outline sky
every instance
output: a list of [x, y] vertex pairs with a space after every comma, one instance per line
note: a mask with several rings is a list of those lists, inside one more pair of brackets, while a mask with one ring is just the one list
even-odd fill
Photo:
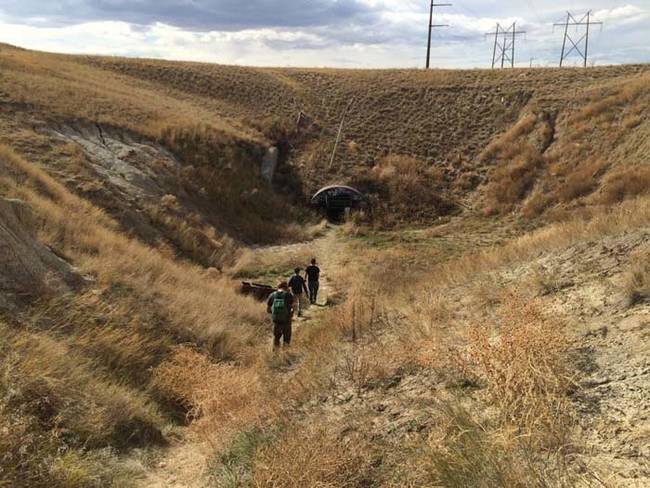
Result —
[[[425, 65], [430, 0], [58, 0], [0, 0], [0, 42], [46, 51], [172, 59], [244, 65], [362, 68], [419, 68]], [[591, 19], [604, 23], [590, 27], [589, 65], [650, 62], [650, 0], [519, 0], [515, 1], [493, 0], [437, 0], [454, 4], [436, 9], [434, 23], [450, 26], [433, 29], [431, 66], [443, 68], [491, 67], [494, 38], [484, 34], [495, 31], [497, 23], [524, 31], [516, 40], [516, 66], [554, 66], [558, 64], [565, 30], [552, 24], [566, 21], [568, 9], [578, 21], [590, 9]], [[585, 27], [569, 27], [569, 34], [576, 42], [583, 36]], [[582, 63], [575, 50], [566, 61], [568, 65]]]

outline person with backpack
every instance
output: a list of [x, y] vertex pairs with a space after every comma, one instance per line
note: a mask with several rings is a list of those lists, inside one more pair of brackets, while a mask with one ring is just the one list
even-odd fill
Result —
[[294, 297], [294, 304], [297, 311], [297, 316], [300, 317], [302, 312], [303, 290], [307, 296], [308, 292], [305, 279], [300, 275], [301, 269], [296, 267], [294, 271], [295, 274], [289, 279], [288, 285], [291, 290]]
[[289, 291], [288, 283], [285, 281], [278, 284], [278, 290], [271, 294], [267, 301], [267, 312], [271, 314], [274, 325], [273, 333], [274, 335], [274, 349], [279, 349], [281, 338], [285, 346], [289, 346], [291, 341], [293, 308], [293, 297]]
[[316, 304], [317, 298], [319, 287], [320, 268], [316, 264], [316, 259], [312, 259], [310, 265], [305, 269], [308, 283], [309, 297], [311, 304]]

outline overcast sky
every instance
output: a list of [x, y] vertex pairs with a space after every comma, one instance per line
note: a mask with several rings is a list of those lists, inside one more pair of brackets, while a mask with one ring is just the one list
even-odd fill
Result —
[[[429, 0], [42, 0], [0, 0], [0, 41], [33, 49], [71, 53], [88, 53], [216, 62], [220, 63], [270, 66], [392, 67], [422, 67], [425, 61]], [[558, 64], [564, 30], [551, 24], [566, 20], [568, 8], [578, 20], [591, 8], [593, 20], [603, 22], [603, 26], [591, 26], [590, 61], [598, 65], [619, 63], [650, 62], [650, 0], [605, 1], [601, 0], [449, 0], [454, 6], [440, 9], [433, 23], [450, 25], [434, 31], [432, 65], [438, 67], [485, 67], [491, 64], [493, 39], [483, 34], [495, 30], [497, 22], [508, 26], [516, 21], [518, 30], [527, 31], [517, 39], [516, 62], [518, 66]], [[585, 31], [573, 26], [568, 32], [577, 41]], [[581, 61], [576, 55], [570, 62]]]

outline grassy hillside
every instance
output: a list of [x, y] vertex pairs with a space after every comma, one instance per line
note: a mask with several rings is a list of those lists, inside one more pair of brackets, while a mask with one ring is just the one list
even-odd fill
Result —
[[[301, 202], [322, 185], [334, 182], [353, 183], [374, 194], [376, 200], [398, 204], [403, 198], [381, 180], [386, 158], [405, 157], [413, 159], [412, 176], [449, 203], [433, 212], [410, 205], [397, 219], [432, 221], [439, 213], [451, 211], [457, 202], [465, 203], [474, 190], [517, 171], [524, 173], [518, 188], [511, 188], [497, 198], [509, 202], [489, 201], [482, 204], [489, 211], [506, 211], [530, 198], [525, 212], [528, 216], [596, 191], [614, 165], [627, 156], [611, 151], [619, 147], [638, 147], [636, 141], [645, 139], [648, 129], [643, 107], [647, 100], [648, 68], [644, 65], [600, 68], [587, 71], [572, 69], [429, 71], [263, 69], [134, 59], [59, 56], [4, 48], [1, 55], [5, 102], [63, 120], [83, 120], [124, 129], [151, 140], [159, 141], [181, 158], [183, 166], [223, 165], [226, 159], [258, 164], [264, 149], [271, 144], [279, 146], [282, 160], [275, 186]], [[598, 175], [593, 188], [565, 189], [543, 203], [538, 195], [548, 183], [551, 168], [563, 167], [561, 179], [579, 179], [581, 173]], [[506, 168], [499, 164], [499, 149], [504, 150], [507, 161], [517, 160], [516, 168]], [[335, 138], [343, 118], [342, 140], [330, 165]], [[271, 196], [261, 191], [253, 204], [260, 209]], [[499, 181], [487, 187], [487, 193], [502, 193]], [[219, 173], [219, 178], [234, 186], [238, 180]], [[193, 180], [203, 181], [206, 174], [191, 174]], [[235, 198], [243, 192], [237, 186], [229, 195]], [[596, 153], [601, 162], [584, 162]], [[536, 193], [532, 180], [543, 180]]]
[[[650, 69], [648, 65], [558, 70], [467, 71], [263, 69], [161, 61], [48, 54], [0, 46], [0, 199], [19, 199], [33, 211], [27, 242], [39, 241], [38, 253], [76, 277], [75, 285], [64, 286], [45, 272], [30, 276], [31, 290], [1, 290], [0, 405], [0, 486], [512, 486], [574, 486], [606, 479], [623, 486], [650, 478], [642, 459], [648, 419], [634, 409], [635, 395], [647, 386], [644, 316], [650, 295], [647, 264], [650, 127]], [[324, 268], [323, 302], [297, 323], [293, 349], [274, 356], [269, 349], [269, 324], [263, 305], [236, 293], [237, 278], [277, 281], [316, 255]], [[349, 182], [370, 193], [374, 219], [361, 215], [335, 229], [321, 224], [305, 202], [320, 185]], [[0, 267], [16, 270], [14, 237], [0, 212]], [[260, 178], [260, 162], [271, 145], [280, 149], [279, 170], [272, 185]], [[342, 138], [331, 165], [330, 158], [342, 118]], [[600, 411], [620, 400], [624, 407]]]

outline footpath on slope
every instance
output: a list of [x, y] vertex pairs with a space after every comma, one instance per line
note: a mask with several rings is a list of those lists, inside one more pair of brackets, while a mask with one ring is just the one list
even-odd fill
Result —
[[[208, 485], [206, 469], [210, 458], [214, 453], [206, 442], [189, 427], [181, 428], [179, 437], [171, 441], [171, 445], [163, 450], [152, 467], [143, 468], [144, 474], [136, 485], [143, 488], [204, 488]], [[302, 317], [294, 319], [292, 344], [300, 344], [301, 329], [317, 322], [331, 303], [331, 298], [335, 293], [328, 271], [339, 264], [337, 257], [336, 233], [334, 229], [314, 241], [302, 243], [263, 247], [253, 250], [253, 252], [292, 254], [298, 256], [307, 253], [316, 257], [322, 270], [318, 302], [315, 306], [306, 307]], [[278, 374], [284, 374], [287, 382], [300, 365], [296, 363], [283, 370], [278, 371]], [[270, 349], [272, 342], [272, 329], [269, 321], [268, 334], [268, 344]], [[287, 272], [288, 277], [292, 272], [289, 268]], [[265, 303], [260, 303], [260, 307], [265, 307]]]

